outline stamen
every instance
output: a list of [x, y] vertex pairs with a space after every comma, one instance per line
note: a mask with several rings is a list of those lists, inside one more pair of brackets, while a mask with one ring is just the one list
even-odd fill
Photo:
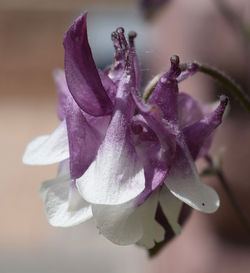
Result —
[[134, 31], [130, 31], [128, 34], [128, 36], [130, 48], [134, 48], [135, 47], [134, 40], [137, 36], [137, 33]]
[[220, 98], [221, 103], [222, 102], [226, 102], [227, 104], [228, 100], [228, 97], [224, 95], [221, 95]]
[[126, 50], [128, 49], [128, 44], [124, 35], [124, 28], [120, 27], [116, 29], [116, 32], [119, 38], [118, 38], [119, 40], [121, 49]]
[[171, 55], [170, 61], [172, 65], [178, 66], [180, 62], [179, 57], [180, 56], [174, 55], [172, 57]]
[[123, 27], [118, 27], [116, 30], [117, 33], [120, 34], [124, 34], [125, 31]]
[[176, 76], [177, 78], [180, 74], [181, 73], [181, 69], [179, 65], [180, 64], [180, 60], [178, 56], [177, 55], [173, 55], [174, 56], [171, 56], [170, 60], [171, 64], [171, 67], [169, 72], [169, 76], [173, 76], [176, 80]]

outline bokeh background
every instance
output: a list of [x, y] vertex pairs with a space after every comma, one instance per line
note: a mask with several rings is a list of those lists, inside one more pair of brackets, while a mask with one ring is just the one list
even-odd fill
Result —
[[[148, 259], [145, 251], [135, 246], [121, 247], [114, 245], [98, 234], [92, 221], [70, 229], [52, 228], [46, 221], [42, 202], [37, 193], [40, 183], [56, 175], [56, 166], [31, 167], [22, 165], [21, 160], [26, 144], [36, 136], [52, 132], [59, 122], [56, 116], [57, 93], [51, 76], [54, 68], [63, 68], [63, 53], [62, 41], [64, 33], [78, 15], [85, 10], [89, 10], [88, 23], [89, 40], [98, 66], [103, 67], [112, 62], [113, 51], [110, 35], [117, 26], [123, 26], [128, 30], [136, 30], [138, 34], [137, 45], [144, 78], [143, 84], [156, 73], [168, 69], [170, 55], [178, 54], [183, 61], [196, 60], [216, 65], [231, 74], [248, 90], [249, 66], [247, 48], [243, 45], [242, 38], [235, 28], [226, 21], [213, 0], [170, 0], [152, 21], [145, 23], [135, 0], [108, 0], [0, 0], [0, 149], [1, 153], [0, 164], [0, 273], [95, 273], [118, 273], [187, 272], [198, 273], [225, 272], [229, 273], [248, 272], [250, 267], [250, 243], [249, 236], [239, 221], [218, 181], [206, 178], [205, 182], [213, 185], [220, 194], [222, 206], [215, 215], [204, 215], [197, 212], [193, 213], [181, 235], [173, 241], [153, 260]], [[212, 150], [214, 155], [223, 147], [224, 168], [230, 184], [245, 213], [250, 216], [249, 196], [250, 192], [249, 170], [250, 154], [250, 124], [247, 116], [232, 99], [232, 110], [228, 118], [218, 132]], [[224, 93], [223, 87], [219, 86], [205, 76], [200, 75], [194, 77], [181, 85], [181, 89], [204, 101], [211, 101], [217, 99], [219, 93]], [[246, 23], [250, 24], [249, 16], [250, 2], [246, 0], [227, 1]]]

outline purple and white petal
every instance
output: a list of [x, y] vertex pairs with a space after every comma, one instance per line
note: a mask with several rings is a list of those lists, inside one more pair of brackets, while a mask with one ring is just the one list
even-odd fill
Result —
[[175, 234], [180, 234], [181, 230], [181, 228], [178, 222], [183, 203], [178, 199], [169, 191], [167, 187], [163, 185], [160, 191], [159, 197], [159, 201], [163, 212], [164, 213], [167, 220]]
[[127, 136], [125, 128], [118, 128], [125, 125], [119, 122], [125, 122], [120, 116], [121, 113], [117, 112], [113, 118], [109, 127], [104, 141], [99, 150], [95, 161], [90, 166], [81, 178], [77, 179], [77, 185], [80, 192], [85, 199], [90, 202], [96, 204], [107, 204], [111, 205], [124, 203], [134, 198], [144, 190], [145, 184], [144, 172], [142, 164], [139, 160], [134, 148]]
[[96, 158], [82, 177], [77, 180], [77, 184], [79, 191], [88, 202], [95, 204], [103, 204], [112, 205], [124, 203], [134, 198], [145, 189], [145, 180], [143, 166], [142, 162], [139, 159], [134, 146], [130, 129], [132, 116], [133, 116], [135, 108], [130, 92], [134, 85], [133, 67], [132, 65], [127, 68], [129, 70], [124, 73], [123, 78], [120, 82], [117, 94], [114, 113], [103, 142], [98, 151], [97, 157]]
[[195, 209], [203, 212], [210, 213], [215, 212], [218, 208], [220, 203], [219, 198], [216, 192], [209, 186], [205, 185], [201, 182], [195, 166], [191, 155], [183, 139], [180, 139], [177, 146], [175, 158], [173, 162], [167, 178], [165, 184], [171, 192], [173, 194], [179, 199]]
[[172, 160], [175, 152], [175, 140], [176, 136], [179, 132], [179, 129], [177, 125], [167, 121], [163, 119], [163, 115], [161, 111], [158, 106], [154, 105], [153, 106], [147, 105], [142, 103], [141, 99], [133, 93], [132, 94], [133, 99], [139, 111], [149, 126], [154, 132], [157, 137], [159, 142], [161, 146], [160, 156], [165, 162], [166, 168]]
[[51, 135], [46, 135], [38, 137], [29, 143], [27, 147], [23, 156], [23, 163], [30, 165], [44, 165], [56, 163], [64, 160], [69, 158], [69, 151], [66, 124], [65, 119], [56, 129]]
[[112, 103], [103, 86], [93, 59], [91, 50], [88, 42], [87, 31], [87, 23], [86, 21], [87, 13], [83, 13], [80, 17], [77, 18], [64, 37], [65, 59], [65, 71], [68, 87], [72, 95], [79, 106], [82, 110], [94, 116], [100, 116], [110, 114], [112, 111]]
[[47, 218], [49, 222], [52, 226], [63, 227], [68, 227], [72, 226], [77, 225], [91, 218], [92, 214], [91, 205], [82, 198], [78, 192], [76, 187], [71, 180], [69, 176], [58, 177], [54, 180], [47, 181], [43, 183], [40, 189], [40, 194], [43, 199]]
[[165, 180], [169, 169], [165, 159], [163, 155], [163, 152], [158, 138], [154, 131], [149, 127], [145, 119], [139, 114], [133, 118], [132, 124], [131, 126], [133, 134], [133, 138], [135, 147], [140, 160], [143, 162], [145, 178], [146, 182], [145, 186], [145, 190], [140, 195], [137, 199], [137, 203], [138, 205], [143, 203], [153, 191], [155, 191]]

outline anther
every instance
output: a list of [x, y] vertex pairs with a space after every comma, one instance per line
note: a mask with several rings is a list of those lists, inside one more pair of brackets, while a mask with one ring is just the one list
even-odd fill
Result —
[[221, 95], [220, 97], [220, 101], [223, 102], [227, 102], [228, 101], [228, 97], [224, 95]]
[[128, 38], [130, 47], [134, 47], [134, 40], [137, 36], [137, 33], [134, 31], [130, 31], [128, 34]]
[[178, 56], [176, 55], [172, 55], [174, 56], [171, 56], [170, 60], [171, 64], [176, 65], [176, 66], [180, 64], [179, 63], [180, 61]]
[[111, 35], [111, 39], [113, 40], [118, 38], [117, 35], [117, 33], [116, 32], [112, 32]]
[[123, 27], [118, 27], [116, 30], [117, 33], [120, 34], [124, 34], [125, 31]]

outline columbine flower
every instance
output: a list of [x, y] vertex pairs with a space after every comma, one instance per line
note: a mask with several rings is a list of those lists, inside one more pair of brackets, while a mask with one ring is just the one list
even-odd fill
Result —
[[171, 69], [161, 76], [152, 95], [146, 103], [142, 101], [140, 91], [140, 71], [134, 45], [135, 32], [131, 32], [127, 43], [123, 28], [118, 28], [112, 35], [115, 51], [113, 64], [104, 71], [96, 70], [87, 38], [86, 12], [71, 26], [64, 39], [65, 55], [65, 73], [59, 70], [55, 74], [55, 79], [59, 92], [58, 116], [62, 121], [58, 128], [49, 136], [41, 136], [29, 144], [24, 155], [23, 161], [28, 164], [47, 164], [60, 162], [57, 178], [43, 183], [39, 192], [44, 201], [47, 217], [50, 223], [55, 226], [70, 226], [78, 224], [93, 216], [100, 232], [112, 242], [122, 245], [137, 243], [151, 249], [156, 242], [166, 239], [166, 227], [176, 234], [180, 232], [179, 218], [183, 207], [183, 202], [198, 210], [209, 213], [213, 212], [219, 207], [219, 198], [213, 189], [201, 183], [194, 162], [197, 158], [206, 154], [211, 142], [211, 134], [220, 123], [228, 100], [222, 96], [220, 103], [216, 110], [207, 113], [207, 109], [187, 95], [178, 91], [178, 82], [195, 73], [192, 68], [181, 73], [177, 56], [171, 57]]

